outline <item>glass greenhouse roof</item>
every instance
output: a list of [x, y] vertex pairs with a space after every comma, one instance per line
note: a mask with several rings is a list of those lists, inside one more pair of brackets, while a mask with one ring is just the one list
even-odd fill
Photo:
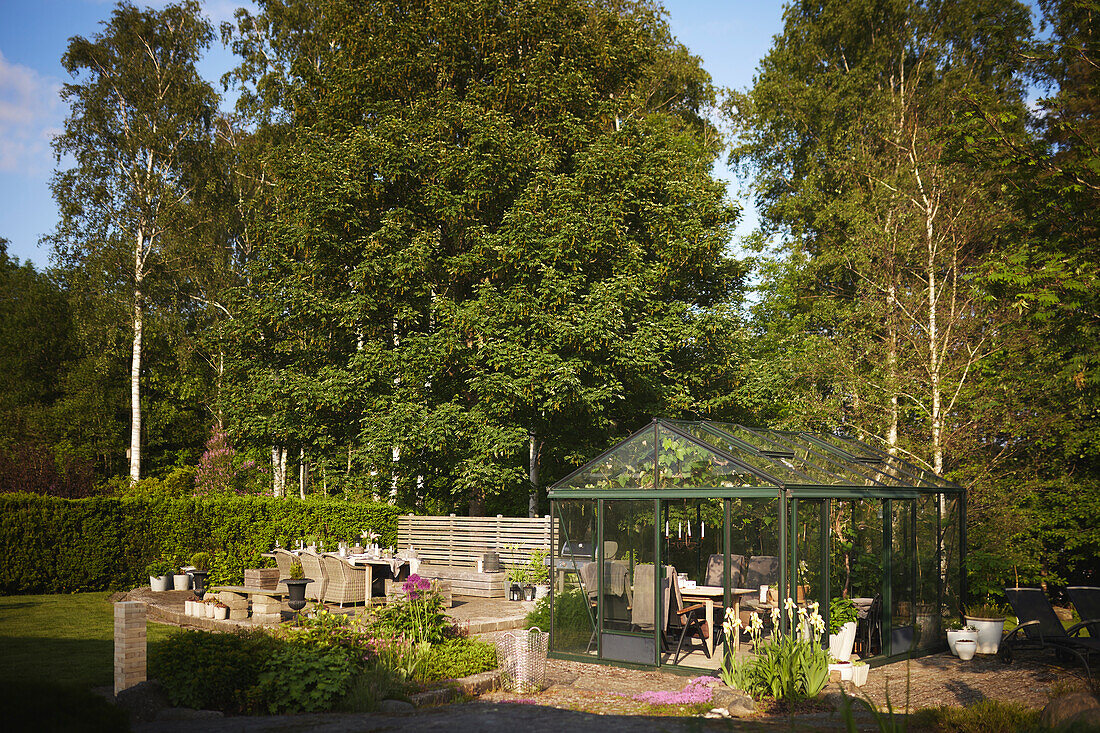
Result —
[[959, 491], [959, 486], [910, 462], [849, 437], [828, 434], [762, 429], [715, 421], [684, 421], [658, 419], [554, 485], [550, 497], [592, 491], [715, 490], [803, 488], [879, 491]]

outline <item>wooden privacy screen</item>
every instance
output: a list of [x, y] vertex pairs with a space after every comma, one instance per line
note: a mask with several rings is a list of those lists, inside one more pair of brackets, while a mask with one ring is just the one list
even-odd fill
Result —
[[505, 566], [528, 563], [530, 552], [550, 550], [550, 517], [523, 518], [498, 516], [494, 517], [466, 517], [453, 515], [447, 516], [427, 516], [405, 515], [398, 517], [398, 549], [415, 548], [422, 562], [459, 567], [475, 566], [478, 558], [485, 552], [496, 551]]

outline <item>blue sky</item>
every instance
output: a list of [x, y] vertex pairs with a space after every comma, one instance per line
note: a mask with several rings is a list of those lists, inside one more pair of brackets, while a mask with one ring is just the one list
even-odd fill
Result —
[[[60, 129], [68, 110], [58, 97], [59, 89], [69, 78], [59, 61], [72, 35], [92, 36], [99, 31], [99, 22], [109, 16], [115, 4], [104, 0], [0, 0], [0, 236], [9, 239], [9, 255], [34, 262], [40, 268], [49, 264], [49, 249], [38, 246], [38, 240], [53, 229], [57, 214], [48, 185], [55, 163], [49, 141]], [[758, 62], [771, 46], [771, 38], [781, 29], [781, 3], [777, 0], [664, 0], [674, 34], [694, 53], [702, 57], [717, 86], [744, 88], [750, 85]], [[233, 56], [216, 42], [199, 69], [203, 76], [214, 83], [234, 62]], [[243, 3], [230, 0], [204, 0], [205, 14], [216, 25], [231, 18], [233, 10]], [[729, 180], [733, 179], [723, 166], [716, 169], [716, 176]], [[749, 211], [740, 230], [751, 228], [754, 218]], [[161, 8], [166, 2], [134, 2]], [[736, 198], [738, 184], [731, 185], [731, 195]]]

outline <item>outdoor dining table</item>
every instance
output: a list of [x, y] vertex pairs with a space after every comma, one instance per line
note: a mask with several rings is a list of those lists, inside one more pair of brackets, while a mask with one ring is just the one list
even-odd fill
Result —
[[420, 562], [418, 558], [376, 556], [365, 553], [347, 555], [345, 559], [352, 565], [356, 567], [364, 567], [366, 574], [366, 582], [365, 603], [369, 606], [372, 600], [373, 570], [374, 566], [383, 566], [389, 568], [394, 579], [398, 578], [404, 565], [409, 565], [410, 574], [415, 573], [419, 568]]
[[[687, 587], [681, 584], [680, 589], [681, 596], [686, 605], [695, 602], [703, 603], [705, 608], [704, 615], [709, 632], [706, 638], [708, 654], [712, 656], [714, 649], [714, 615], [715, 599], [721, 600], [724, 596], [724, 588], [720, 586], [714, 586], [696, 585], [692, 587]], [[734, 616], [739, 617], [741, 596], [759, 593], [756, 589], [733, 588], [731, 592]], [[739, 649], [740, 633], [736, 633], [733, 642], [733, 650], [735, 654]], [[725, 641], [729, 645], [729, 638]]]

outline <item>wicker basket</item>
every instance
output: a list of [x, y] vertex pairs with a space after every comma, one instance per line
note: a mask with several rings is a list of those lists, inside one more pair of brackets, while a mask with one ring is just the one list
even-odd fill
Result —
[[496, 643], [496, 651], [498, 666], [501, 672], [502, 686], [508, 691], [524, 694], [536, 692], [543, 688], [548, 648], [549, 634], [541, 631], [537, 626], [527, 631], [504, 633]]

